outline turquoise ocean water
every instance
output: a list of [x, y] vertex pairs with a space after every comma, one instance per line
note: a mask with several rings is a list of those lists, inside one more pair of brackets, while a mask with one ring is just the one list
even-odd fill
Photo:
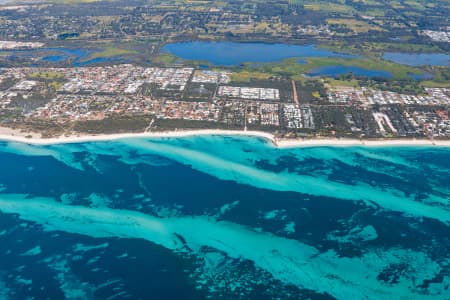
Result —
[[263, 139], [231, 136], [201, 136], [184, 138], [128, 139], [115, 141], [39, 146], [0, 141], [0, 299], [341, 299], [450, 299], [450, 148], [428, 147], [321, 147], [278, 149]]

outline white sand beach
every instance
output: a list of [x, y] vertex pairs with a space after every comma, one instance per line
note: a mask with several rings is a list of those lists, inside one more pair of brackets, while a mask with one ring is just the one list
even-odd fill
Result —
[[51, 138], [42, 138], [40, 134], [24, 132], [8, 128], [0, 127], [0, 141], [18, 142], [37, 145], [63, 144], [72, 143], [110, 141], [123, 139], [136, 138], [170, 138], [207, 135], [240, 136], [249, 136], [263, 138], [269, 141], [275, 146], [281, 148], [313, 147], [320, 146], [368, 146], [372, 147], [401, 146], [437, 146], [450, 147], [450, 140], [409, 139], [379, 139], [367, 140], [349, 139], [327, 138], [301, 139], [276, 138], [273, 134], [259, 131], [229, 130], [208, 129], [206, 130], [184, 130], [155, 132], [133, 133], [103, 134], [96, 135], [82, 134], [76, 134]]

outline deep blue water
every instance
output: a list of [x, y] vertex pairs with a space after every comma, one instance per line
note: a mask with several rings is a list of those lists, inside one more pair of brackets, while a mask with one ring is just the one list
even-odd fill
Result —
[[337, 77], [337, 76], [351, 73], [356, 76], [365, 77], [374, 77], [391, 78], [392, 76], [391, 72], [380, 70], [374, 70], [366, 69], [358, 67], [346, 66], [325, 66], [327, 67], [322, 67], [312, 71], [307, 75], [314, 76], [324, 76]]
[[118, 299], [424, 299], [449, 299], [450, 227], [450, 148], [424, 147], [365, 148], [361, 147], [324, 147], [277, 149], [259, 138], [204, 136], [173, 139], [133, 139], [118, 141], [45, 146], [0, 142], [0, 299], [48, 298], [105, 299], [112, 296]]
[[356, 56], [347, 54], [337, 53], [324, 49], [320, 49], [313, 45], [294, 45], [279, 43], [248, 43], [226, 42], [216, 42], [194, 41], [190, 42], [173, 43], [165, 45], [162, 49], [163, 52], [167, 52], [187, 60], [191, 60], [206, 61], [212, 64], [217, 65], [229, 66], [238, 65], [247, 62], [257, 62], [261, 63], [278, 61], [293, 57], [346, 57], [351, 58]]
[[383, 58], [397, 63], [406, 65], [415, 66], [422, 66], [426, 65], [437, 66], [450, 66], [450, 54], [436, 53], [407, 53], [391, 52], [387, 52], [389, 53], [384, 53]]

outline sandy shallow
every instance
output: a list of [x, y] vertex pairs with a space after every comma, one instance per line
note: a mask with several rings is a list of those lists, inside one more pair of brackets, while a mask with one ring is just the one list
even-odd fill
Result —
[[40, 134], [24, 132], [8, 128], [0, 127], [0, 141], [8, 141], [39, 145], [61, 144], [86, 142], [109, 141], [132, 138], [145, 138], [182, 137], [208, 135], [241, 136], [247, 136], [263, 138], [269, 141], [275, 146], [281, 148], [311, 147], [322, 146], [393, 146], [439, 146], [450, 147], [450, 140], [407, 139], [384, 139], [368, 140], [348, 139], [326, 138], [304, 139], [282, 139], [276, 138], [273, 134], [259, 131], [216, 130], [218, 129], [198, 130], [164, 131], [160, 132], [130, 133], [89, 135], [87, 134], [78, 134], [67, 136], [63, 136], [52, 138], [42, 138]]

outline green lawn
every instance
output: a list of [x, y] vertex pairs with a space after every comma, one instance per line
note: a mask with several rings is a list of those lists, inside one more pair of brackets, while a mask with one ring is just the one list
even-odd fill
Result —
[[243, 71], [233, 72], [231, 75], [231, 81], [236, 82], [247, 82], [253, 79], [264, 80], [262, 79], [267, 79], [272, 76], [270, 73], [266, 73], [255, 71], [248, 71], [247, 70]]
[[61, 79], [65, 77], [64, 74], [58, 72], [54, 72], [49, 71], [45, 72], [36, 72], [30, 75], [31, 78], [39, 80], [45, 80], [49, 81], [50, 80], [54, 80]]
[[156, 56], [151, 58], [151, 61], [154, 63], [168, 65], [176, 63], [179, 59], [177, 56], [171, 54], [165, 53], [160, 53], [160, 54]]
[[124, 49], [113, 47], [108, 46], [101, 51], [92, 53], [89, 57], [88, 60], [99, 58], [108, 58], [118, 56], [120, 56], [137, 53], [137, 52], [132, 50]]

